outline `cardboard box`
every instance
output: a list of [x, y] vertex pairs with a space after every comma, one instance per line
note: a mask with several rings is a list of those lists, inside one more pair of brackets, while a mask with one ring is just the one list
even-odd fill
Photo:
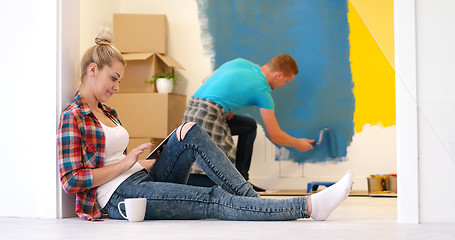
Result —
[[166, 74], [173, 71], [175, 68], [184, 69], [176, 60], [167, 55], [168, 33], [168, 28], [166, 15], [140, 14], [114, 14], [114, 36], [115, 34], [114, 44], [122, 53], [127, 63], [125, 70], [125, 75], [120, 86], [120, 92], [125, 93], [146, 93], [155, 92], [155, 85], [144, 82], [151, 80], [153, 75], [157, 73], [162, 73]]
[[168, 27], [166, 15], [138, 14], [114, 14], [113, 22], [114, 34], [114, 45], [123, 53], [137, 53], [141, 52], [150, 53], [156, 53], [167, 54], [168, 44]]
[[172, 68], [184, 69], [176, 60], [169, 56], [153, 53], [126, 53], [122, 54], [127, 63], [125, 70], [125, 75], [121, 82], [120, 87], [120, 93], [140, 93], [155, 92], [155, 85], [146, 83], [144, 82], [151, 80], [154, 74], [159, 73], [164, 73], [166, 74], [174, 70]]
[[136, 138], [142, 137], [151, 138], [165, 138], [174, 128], [178, 127], [181, 123], [186, 106], [186, 96], [178, 94], [142, 93], [115, 93], [106, 104], [116, 110], [123, 125], [127, 130], [131, 138], [135, 137]]

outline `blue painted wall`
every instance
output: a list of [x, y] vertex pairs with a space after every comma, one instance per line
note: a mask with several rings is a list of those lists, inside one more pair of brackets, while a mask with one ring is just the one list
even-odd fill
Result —
[[[286, 53], [294, 57], [299, 67], [299, 73], [292, 82], [283, 87], [272, 91], [276, 106], [275, 110], [280, 127], [292, 136], [317, 139], [320, 129], [329, 128], [330, 131], [326, 133], [322, 144], [311, 151], [301, 153], [291, 146], [281, 150], [285, 156], [277, 155], [278, 160], [292, 160], [299, 163], [308, 162], [341, 161], [346, 155], [346, 149], [352, 140], [354, 129], [353, 115], [355, 103], [349, 57], [349, 26], [347, 17], [348, 3], [344, 0], [198, 0], [200, 19], [208, 23], [202, 30], [203, 38], [210, 36], [213, 40], [213, 45], [207, 47], [214, 51], [215, 69], [227, 61], [240, 57], [253, 61], [260, 65], [267, 63], [271, 58], [282, 53]], [[252, 116], [260, 123], [262, 123], [257, 107], [248, 107], [234, 113]]]

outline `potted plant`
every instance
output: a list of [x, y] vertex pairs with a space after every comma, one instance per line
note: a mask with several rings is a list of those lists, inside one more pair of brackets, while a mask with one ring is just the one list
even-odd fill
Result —
[[154, 74], [151, 80], [145, 82], [152, 84], [156, 82], [157, 91], [160, 93], [171, 93], [173, 89], [174, 88], [172, 87], [177, 85], [177, 76], [173, 73], [171, 72], [167, 74], [161, 73]]

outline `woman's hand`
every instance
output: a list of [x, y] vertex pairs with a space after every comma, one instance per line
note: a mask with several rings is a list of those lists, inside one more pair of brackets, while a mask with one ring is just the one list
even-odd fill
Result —
[[126, 169], [125, 171], [131, 168], [138, 160], [138, 156], [144, 152], [146, 150], [152, 147], [155, 144], [150, 142], [151, 143], [144, 143], [130, 151], [127, 155], [121, 162], [123, 162], [124, 168]]
[[147, 149], [152, 147], [155, 143], [145, 143], [134, 149], [123, 159], [117, 163], [106, 166], [99, 168], [93, 169], [93, 182], [92, 187], [99, 186], [111, 180], [116, 177], [120, 174], [130, 169], [138, 160], [138, 156], [142, 153]]

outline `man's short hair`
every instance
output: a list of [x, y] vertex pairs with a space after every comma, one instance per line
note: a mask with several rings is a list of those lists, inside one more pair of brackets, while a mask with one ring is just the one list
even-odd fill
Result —
[[267, 64], [268, 68], [273, 72], [282, 72], [287, 76], [293, 75], [297, 75], [298, 71], [298, 67], [294, 59], [290, 56], [286, 54], [282, 54], [277, 56], [276, 56], [270, 60]]

